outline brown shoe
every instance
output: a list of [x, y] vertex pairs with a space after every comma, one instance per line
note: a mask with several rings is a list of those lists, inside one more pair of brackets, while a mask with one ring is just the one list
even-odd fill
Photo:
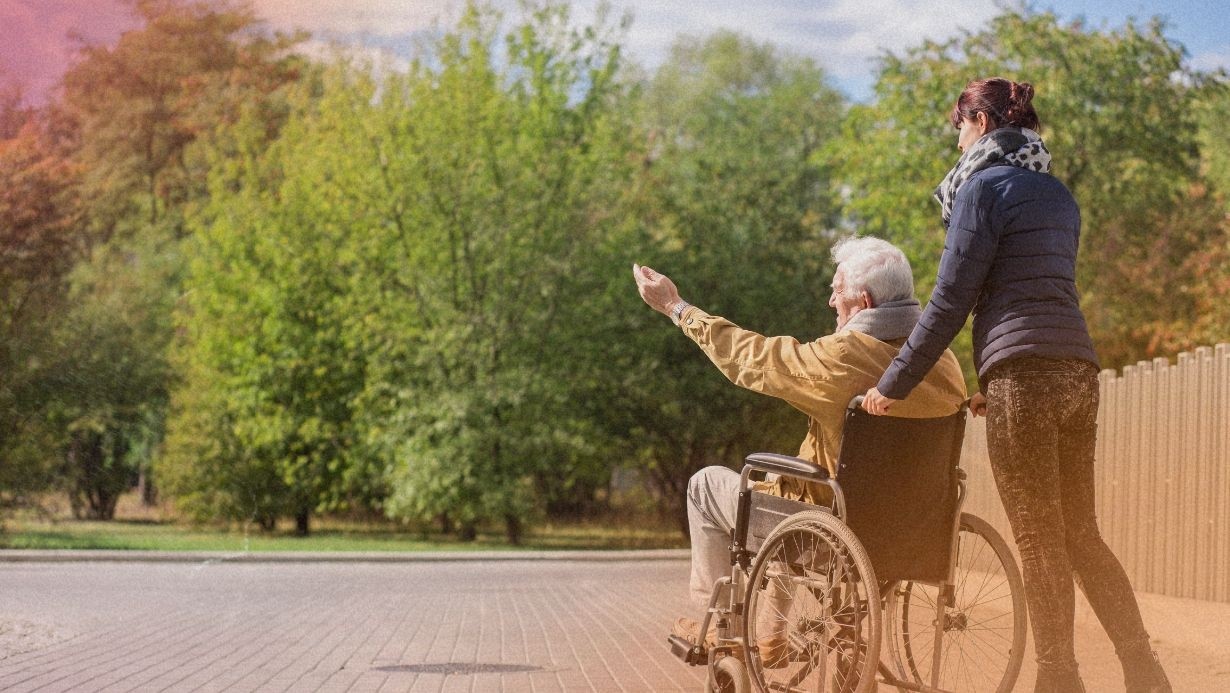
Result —
[[[763, 668], [776, 669], [786, 666], [789, 661], [790, 650], [787, 638], [783, 634], [759, 639], [757, 649]], [[675, 622], [672, 633], [696, 645], [699, 641], [700, 623], [692, 619], [682, 617]], [[717, 635], [715, 626], [711, 626], [706, 635], [703, 645], [706, 649], [711, 649], [716, 646]], [[742, 659], [743, 654], [741, 646], [731, 645], [732, 656]]]
[[[672, 634], [683, 638], [694, 644], [702, 644], [700, 641], [700, 623], [692, 619], [681, 617], [675, 623], [672, 629]], [[703, 646], [708, 649], [716, 646], [716, 628], [712, 624], [704, 639]]]

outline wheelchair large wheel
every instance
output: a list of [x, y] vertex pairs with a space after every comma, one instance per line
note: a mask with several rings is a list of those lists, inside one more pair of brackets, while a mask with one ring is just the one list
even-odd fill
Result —
[[850, 529], [829, 513], [809, 510], [787, 518], [772, 531], [758, 552], [748, 583], [745, 625], [745, 656], [750, 680], [758, 691], [822, 691], [826, 693], [864, 693], [875, 690], [875, 676], [881, 642], [881, 611], [876, 579], [867, 553]]
[[[1007, 544], [990, 525], [978, 517], [963, 513], [960, 524], [951, 602], [943, 604], [942, 617], [936, 614], [940, 595], [936, 586], [917, 582], [900, 582], [890, 592], [885, 602], [889, 648], [901, 679], [958, 693], [1010, 693], [1019, 674], [1026, 644], [1027, 614], [1022, 577]], [[933, 683], [936, 660], [936, 625], [943, 621], [938, 683]]]

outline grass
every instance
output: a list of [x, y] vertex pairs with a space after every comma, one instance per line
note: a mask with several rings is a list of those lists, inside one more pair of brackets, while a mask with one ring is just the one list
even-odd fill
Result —
[[508, 545], [501, 531], [481, 532], [473, 543], [438, 533], [403, 529], [387, 523], [361, 523], [330, 518], [313, 518], [312, 533], [307, 537], [296, 537], [288, 526], [267, 533], [258, 528], [194, 526], [176, 521], [168, 509], [144, 509], [130, 499], [121, 500], [115, 521], [73, 521], [62, 508], [52, 504], [52, 513], [39, 516], [20, 514], [5, 521], [0, 536], [0, 549], [78, 550], [82, 549], [239, 552], [246, 551], [290, 551], [313, 552], [345, 551], [384, 552], [443, 551], [568, 550], [681, 548], [687, 545], [679, 531], [668, 524], [625, 515], [562, 523], [543, 523], [532, 526], [519, 547]]

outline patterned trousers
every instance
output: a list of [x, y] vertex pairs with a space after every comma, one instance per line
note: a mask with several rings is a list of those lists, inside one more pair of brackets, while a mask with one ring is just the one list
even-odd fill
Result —
[[995, 478], [1020, 553], [1038, 664], [1037, 692], [1083, 691], [1073, 648], [1074, 582], [1081, 588], [1124, 665], [1130, 691], [1135, 677], [1143, 690], [1153, 690], [1151, 681], [1166, 681], [1150, 647], [1133, 590], [1121, 564], [1102, 539], [1095, 518], [1094, 457], [1099, 390], [1096, 367], [1084, 361], [1024, 357], [996, 365], [986, 378], [988, 451]]

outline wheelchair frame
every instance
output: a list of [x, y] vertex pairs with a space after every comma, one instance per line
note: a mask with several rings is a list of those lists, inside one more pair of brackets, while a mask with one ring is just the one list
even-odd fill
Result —
[[[1027, 618], [1021, 574], [1006, 543], [985, 520], [960, 512], [966, 496], [965, 472], [957, 466], [955, 507], [949, 538], [950, 549], [946, 575], [939, 582], [905, 579], [884, 583], [876, 581], [874, 570], [858, 538], [846, 527], [847, 507], [842, 487], [824, 468], [802, 459], [769, 453], [750, 454], [741, 473], [737, 526], [731, 531], [731, 574], [717, 579], [699, 633], [707, 633], [712, 622], [716, 624], [716, 642], [713, 648], [672, 635], [668, 639], [675, 654], [689, 664], [707, 666], [707, 690], [740, 693], [747, 690], [804, 690], [796, 686], [818, 666], [814, 654], [810, 655], [812, 668], [784, 683], [761, 681], [767, 670], [756, 643], [748, 643], [749, 604], [760, 597], [751, 589], [753, 576], [765, 583], [784, 577], [769, 578], [768, 558], [756, 554], [785, 531], [822, 531], [840, 562], [835, 572], [852, 571], [865, 586], [867, 642], [854, 638], [859, 648], [855, 657], [862, 672], [850, 674], [853, 688], [835, 685], [834, 690], [873, 691], [877, 682], [905, 691], [953, 693], [940, 687], [944, 670], [945, 636], [971, 627], [968, 614], [956, 604], [961, 538], [966, 533], [987, 543], [1002, 570], [1011, 605], [1011, 641], [995, 691], [1011, 691], [1023, 660]], [[827, 507], [755, 492], [752, 485], [768, 472], [826, 485], [833, 491], [832, 505]], [[915, 589], [924, 601], [934, 601], [929, 657], [917, 656], [913, 649], [927, 644], [913, 640], [909, 632], [910, 601]], [[881, 647], [887, 638], [896, 673], [881, 660]], [[890, 620], [885, 634], [880, 633], [886, 611]], [[848, 404], [852, 410], [861, 404], [861, 395]], [[857, 591], [857, 584], [847, 582], [845, 589]], [[862, 628], [861, 620], [854, 625], [855, 632]], [[934, 597], [921, 591], [935, 589]], [[783, 578], [797, 582], [806, 578]], [[928, 628], [926, 620], [917, 627]]]

